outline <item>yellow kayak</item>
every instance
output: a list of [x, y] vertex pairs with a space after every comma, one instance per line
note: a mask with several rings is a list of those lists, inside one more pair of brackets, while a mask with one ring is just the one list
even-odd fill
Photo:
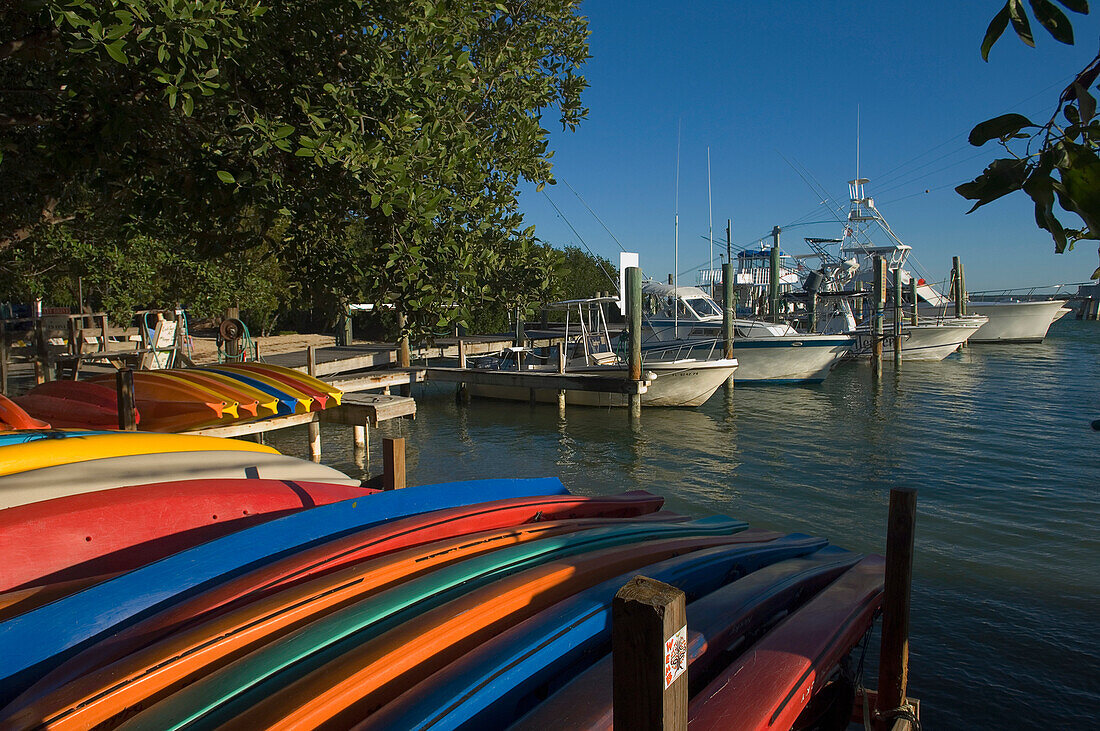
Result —
[[169, 373], [174, 376], [188, 380], [204, 386], [218, 393], [222, 393], [225, 398], [235, 400], [242, 404], [246, 401], [255, 401], [257, 405], [257, 412], [250, 415], [263, 417], [277, 414], [279, 400], [234, 378], [210, 371], [204, 371], [200, 372], [195, 369], [172, 369]]
[[134, 432], [81, 436], [69, 436], [62, 440], [44, 440], [0, 446], [0, 475], [8, 475], [46, 467], [114, 457], [170, 452], [237, 451], [279, 454], [274, 448], [250, 442], [207, 436]]
[[279, 377], [302, 384], [309, 388], [325, 394], [338, 406], [341, 402], [343, 392], [331, 384], [301, 371], [281, 366], [265, 363], [235, 363], [233, 364], [221, 364], [222, 368], [238, 369], [267, 374], [274, 377]]

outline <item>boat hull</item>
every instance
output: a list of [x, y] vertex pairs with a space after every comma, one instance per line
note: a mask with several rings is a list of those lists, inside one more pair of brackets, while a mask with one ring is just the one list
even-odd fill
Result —
[[[967, 302], [966, 307], [967, 315], [983, 315], [989, 320], [970, 337], [969, 343], [1033, 343], [1042, 342], [1051, 324], [1061, 316], [1064, 300], [1010, 302], [1006, 301], [978, 302]], [[953, 316], [955, 311], [953, 305], [948, 305], [946, 314]]]
[[[940, 361], [955, 351], [972, 336], [984, 323], [984, 318], [960, 320], [953, 318], [943, 318], [939, 322], [903, 327], [901, 354], [903, 361]], [[870, 358], [872, 348], [872, 335], [866, 330], [855, 331], [856, 341], [852, 351], [855, 357]], [[884, 357], [893, 356], [893, 336], [887, 332], [883, 346]]]
[[[850, 352], [855, 339], [849, 336], [802, 334], [799, 335], [752, 338], [738, 338], [734, 340], [734, 355], [738, 365], [733, 377], [736, 383], [815, 383], [823, 381], [834, 366]], [[682, 356], [703, 359], [722, 353], [722, 344], [713, 340], [683, 341]], [[642, 346], [665, 349], [670, 346], [669, 341]]]
[[[641, 406], [695, 407], [703, 404], [738, 368], [737, 361], [720, 360], [716, 361], [696, 361], [688, 363], [675, 361], [663, 362], [659, 361], [643, 363], [643, 371], [653, 373], [657, 376], [650, 384], [646, 393], [642, 395]], [[471, 395], [487, 398], [521, 401], [535, 400], [540, 403], [557, 403], [557, 390], [520, 387], [470, 384], [469, 388]], [[621, 407], [629, 405], [627, 394], [566, 390], [566, 405]], [[626, 367], [612, 366], [590, 366], [569, 369], [569, 373], [596, 375], [625, 379], [629, 376]]]

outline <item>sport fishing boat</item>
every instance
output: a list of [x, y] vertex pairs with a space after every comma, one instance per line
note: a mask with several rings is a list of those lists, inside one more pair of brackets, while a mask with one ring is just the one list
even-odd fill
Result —
[[[607, 376], [624, 379], [629, 377], [628, 364], [622, 354], [614, 349], [602, 305], [619, 301], [613, 297], [597, 297], [553, 303], [549, 308], [566, 310], [565, 343], [565, 363], [562, 369], [556, 349], [545, 354], [521, 347], [507, 348], [498, 355], [480, 358], [472, 364], [475, 368], [553, 372]], [[737, 359], [704, 360], [687, 356], [678, 343], [667, 347], [643, 351], [643, 377], [651, 382], [641, 401], [641, 406], [677, 406], [694, 407], [703, 404], [739, 368]], [[526, 401], [557, 402], [557, 390], [495, 385], [469, 384], [470, 395], [491, 398]], [[566, 403], [572, 405], [627, 406], [627, 395], [592, 391], [566, 390]]]
[[[873, 198], [866, 196], [864, 186], [870, 181], [864, 177], [849, 181], [850, 206], [841, 247], [841, 259], [847, 262], [856, 261], [858, 274], [852, 281], [868, 283], [873, 270], [869, 260], [877, 254], [886, 258], [890, 271], [896, 271], [905, 287], [916, 276], [916, 290], [921, 316], [952, 318], [956, 315], [954, 301], [921, 277], [913, 274], [906, 268], [912, 247], [901, 242], [875, 207]], [[988, 319], [968, 339], [971, 343], [1018, 342], [1041, 342], [1065, 303], [1066, 299], [1022, 300], [1006, 298], [965, 302], [965, 315], [983, 316]], [[889, 244], [872, 247], [867, 231], [875, 224], [886, 234]]]
[[[833, 366], [849, 353], [855, 338], [846, 334], [801, 334], [788, 324], [753, 319], [735, 318], [733, 347], [738, 366], [734, 376], [735, 382], [806, 383], [823, 381]], [[650, 352], [678, 347], [683, 355], [704, 358], [723, 353], [721, 344], [723, 319], [721, 306], [701, 288], [688, 286], [677, 287], [657, 282], [647, 282], [642, 285], [643, 303], [643, 351]]]

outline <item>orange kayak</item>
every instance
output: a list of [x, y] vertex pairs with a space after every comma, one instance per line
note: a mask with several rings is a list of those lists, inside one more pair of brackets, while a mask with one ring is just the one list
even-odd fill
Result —
[[[212, 372], [200, 371], [193, 369], [173, 369], [172, 375], [197, 384], [203, 386], [213, 392], [221, 395], [227, 400], [234, 400], [241, 404], [241, 408], [250, 416], [266, 416], [276, 414], [278, 401], [274, 398], [237, 380]], [[255, 401], [255, 409], [250, 405]]]
[[358, 564], [235, 608], [226, 613], [174, 633], [111, 664], [81, 676], [37, 699], [35, 686], [5, 710], [15, 712], [0, 718], [0, 726], [20, 727], [39, 724], [46, 728], [89, 728], [136, 707], [145, 707], [246, 653], [324, 615], [378, 591], [438, 568], [498, 549], [547, 537], [616, 524], [622, 520], [597, 518], [539, 523], [479, 533], [424, 545]]
[[305, 386], [309, 389], [325, 394], [339, 406], [344, 392], [329, 383], [298, 370], [265, 363], [226, 363], [219, 367], [230, 370], [238, 369], [244, 371], [257, 372], [293, 385]]
[[322, 665], [243, 712], [237, 712], [226, 728], [246, 729], [267, 728], [291, 729], [333, 727], [347, 728], [399, 694], [403, 690], [517, 622], [591, 586], [624, 573], [683, 554], [746, 540], [743, 535], [667, 539], [617, 547], [572, 556], [526, 570], [468, 593], [377, 636], [365, 636], [347, 652]]

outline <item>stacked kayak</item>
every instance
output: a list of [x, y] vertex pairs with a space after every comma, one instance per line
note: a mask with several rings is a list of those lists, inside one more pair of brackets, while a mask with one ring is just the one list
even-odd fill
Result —
[[[639, 573], [680, 587], [687, 595], [693, 728], [791, 728], [865, 635], [881, 602], [883, 561], [830, 547], [823, 538], [761, 530], [721, 515], [697, 520], [662, 510], [663, 499], [645, 491], [595, 497], [570, 494], [556, 479], [506, 479], [430, 485], [372, 494], [355, 487], [297, 482], [280, 491], [268, 480], [185, 481], [78, 494], [0, 511], [0, 535], [28, 545], [0, 576], [0, 645], [0, 728], [507, 728], [608, 728], [611, 722], [610, 605], [616, 591]], [[118, 514], [140, 515], [166, 505], [174, 514], [167, 528], [157, 519], [125, 521]]]
[[[134, 371], [134, 391], [140, 430], [160, 432], [179, 432], [261, 418], [322, 410], [340, 403], [342, 392], [324, 382], [293, 369], [261, 363], [241, 363], [195, 368]], [[13, 401], [29, 419], [41, 420], [46, 428], [116, 429], [119, 422], [114, 376], [104, 375], [85, 381], [59, 381], [42, 384]], [[36, 428], [28, 424], [18, 425], [6, 420], [14, 428]], [[0, 407], [0, 420], [5, 415]]]

